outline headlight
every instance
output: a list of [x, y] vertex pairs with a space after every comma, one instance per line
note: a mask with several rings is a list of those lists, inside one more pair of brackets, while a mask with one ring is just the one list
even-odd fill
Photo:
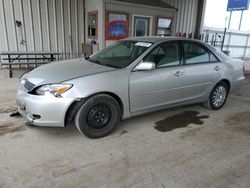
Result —
[[40, 95], [47, 95], [51, 94], [57, 97], [58, 97], [63, 93], [70, 89], [73, 85], [69, 84], [47, 84], [49, 85], [44, 85], [39, 87], [35, 90], [35, 94]]
[[20, 83], [22, 84], [20, 85], [24, 85], [26, 81], [25, 79], [21, 79]]

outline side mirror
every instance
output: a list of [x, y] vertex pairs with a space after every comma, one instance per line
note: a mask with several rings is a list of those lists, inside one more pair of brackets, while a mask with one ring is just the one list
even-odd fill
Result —
[[154, 70], [155, 68], [155, 63], [153, 62], [143, 62], [139, 63], [135, 68], [134, 71], [141, 71]]

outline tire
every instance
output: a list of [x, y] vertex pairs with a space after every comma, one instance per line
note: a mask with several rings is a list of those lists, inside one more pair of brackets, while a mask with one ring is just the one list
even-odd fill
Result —
[[204, 104], [205, 107], [212, 110], [218, 110], [223, 107], [226, 102], [228, 95], [229, 91], [229, 87], [227, 83], [223, 81], [217, 83], [211, 92], [209, 96], [209, 98], [207, 102], [205, 103]]
[[83, 134], [88, 137], [93, 138], [98, 138], [103, 137], [107, 135], [112, 132], [116, 125], [120, 122], [121, 118], [121, 109], [119, 103], [112, 97], [108, 95], [104, 94], [99, 94], [90, 98], [81, 106], [76, 115], [74, 120], [77, 128], [81, 134]]

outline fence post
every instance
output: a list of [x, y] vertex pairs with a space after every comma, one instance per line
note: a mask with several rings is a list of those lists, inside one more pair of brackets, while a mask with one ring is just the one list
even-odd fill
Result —
[[232, 32], [228, 32], [229, 35], [227, 47], [227, 51], [229, 51], [229, 48], [231, 41]]
[[0, 69], [2, 69], [2, 63], [1, 52], [0, 55]]
[[248, 45], [249, 38], [249, 34], [248, 33], [246, 43], [244, 49], [244, 51], [242, 59], [245, 59], [247, 49]]
[[221, 51], [223, 51], [224, 43], [227, 29], [226, 27], [224, 30], [222, 42], [221, 47]]

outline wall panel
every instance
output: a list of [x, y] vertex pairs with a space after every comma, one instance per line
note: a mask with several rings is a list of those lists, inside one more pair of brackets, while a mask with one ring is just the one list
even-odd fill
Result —
[[[0, 0], [0, 51], [8, 50], [33, 51], [57, 51], [62, 53], [61, 59], [79, 57], [81, 53], [81, 43], [85, 40], [84, 35], [86, 31], [84, 24], [85, 13], [84, 12], [84, 0]], [[193, 33], [196, 23], [197, 5], [199, 0], [162, 0], [180, 10], [175, 13], [176, 21], [175, 31], [183, 33]], [[89, 9], [85, 11], [99, 10], [98, 20], [103, 19], [104, 13], [102, 10], [101, 0], [94, 0], [90, 1], [86, 1]], [[143, 9], [134, 10], [139, 14], [145, 15], [149, 12], [143, 10]], [[99, 36], [104, 36], [103, 28], [99, 28]], [[162, 13], [157, 9], [155, 13], [149, 13], [154, 16]], [[16, 20], [22, 23], [21, 27], [17, 27]], [[125, 7], [120, 9], [125, 12], [127, 8], [132, 8], [130, 7]], [[132, 23], [130, 23], [130, 32], [132, 32]], [[100, 46], [104, 46], [101, 40], [99, 42]], [[113, 6], [111, 8], [118, 8]]]
[[4, 1], [2, 0], [0, 0], [0, 26], [1, 26], [0, 29], [0, 49], [4, 51], [8, 51], [9, 50], [7, 37], [6, 22], [5, 14]]
[[11, 0], [4, 0], [4, 8], [6, 24], [7, 38], [8, 42], [9, 50], [17, 50], [17, 39], [15, 26], [14, 15], [14, 10], [13, 1]]
[[[81, 42], [84, 41], [84, 0], [0, 0], [0, 51], [5, 51], [9, 50], [16, 51], [56, 51], [62, 53], [60, 59], [69, 58], [75, 58], [80, 56], [81, 52]], [[17, 27], [16, 21], [21, 21], [21, 26]]]
[[187, 33], [187, 34], [192, 33], [194, 33], [196, 23], [196, 19], [198, 2], [200, 0], [161, 0], [163, 1], [177, 8], [178, 8], [177, 16], [176, 25], [176, 32]]

